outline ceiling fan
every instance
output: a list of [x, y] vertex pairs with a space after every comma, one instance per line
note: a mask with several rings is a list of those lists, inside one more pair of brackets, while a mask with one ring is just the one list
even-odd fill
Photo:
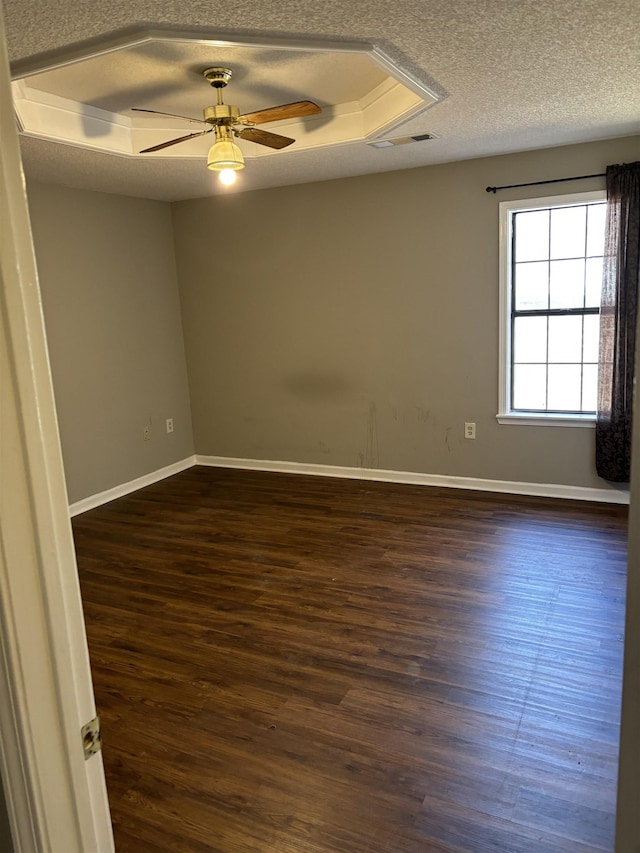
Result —
[[260, 110], [251, 113], [241, 114], [237, 106], [223, 103], [222, 92], [232, 78], [232, 71], [224, 67], [211, 67], [203, 70], [203, 76], [217, 91], [217, 104], [203, 108], [203, 120], [148, 109], [132, 108], [134, 111], [166, 116], [208, 125], [205, 130], [185, 135], [144, 149], [138, 153], [144, 154], [153, 152], [214, 132], [216, 141], [208, 153], [207, 168], [219, 172], [223, 183], [230, 184], [234, 182], [236, 171], [245, 167], [242, 150], [233, 141], [233, 136], [275, 149], [282, 149], [295, 142], [293, 138], [260, 129], [254, 126], [264, 123], [308, 116], [320, 113], [322, 108], [310, 100], [304, 100]]

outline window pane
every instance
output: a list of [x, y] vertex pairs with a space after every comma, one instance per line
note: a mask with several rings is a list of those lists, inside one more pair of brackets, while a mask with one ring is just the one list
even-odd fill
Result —
[[[593, 413], [596, 407], [600, 317], [597, 313], [601, 299], [607, 202], [584, 202], [576, 195], [577, 204], [562, 202], [556, 206], [552, 203], [543, 209], [524, 209], [510, 214], [513, 234], [510, 292], [511, 405], [514, 410], [526, 412]], [[582, 314], [583, 308], [595, 313]]]
[[597, 365], [585, 365], [583, 368], [583, 385], [582, 410], [594, 412], [597, 410]]
[[548, 409], [555, 411], [575, 411], [580, 409], [581, 385], [581, 365], [549, 365], [548, 372]]
[[597, 364], [599, 351], [599, 333], [600, 319], [599, 315], [586, 315], [584, 318], [584, 333], [583, 356], [584, 362], [595, 363]]
[[546, 406], [546, 365], [515, 365], [514, 370], [513, 409], [525, 409], [544, 410]]
[[606, 214], [606, 203], [590, 205], [588, 209], [587, 226], [587, 255], [604, 255], [604, 249], [605, 228]]
[[548, 258], [549, 232], [549, 210], [522, 212], [514, 214], [515, 240], [515, 261], [521, 261], [542, 260]]
[[532, 363], [546, 362], [547, 354], [547, 317], [519, 317], [514, 320], [514, 339], [513, 343], [514, 363]]
[[603, 272], [603, 262], [602, 258], [589, 258], [586, 262], [586, 298], [585, 305], [588, 307], [599, 307], [601, 296]]
[[550, 363], [580, 363], [582, 359], [582, 316], [551, 316], [549, 320], [549, 342], [548, 359]]
[[550, 266], [550, 308], [571, 308], [584, 307], [584, 292], [585, 260], [581, 260], [567, 260], [551, 261]]
[[555, 209], [551, 211], [551, 226], [550, 257], [554, 259], [584, 257], [586, 242], [586, 207], [582, 206]]
[[547, 261], [535, 262], [519, 263], [515, 265], [515, 310], [547, 309], [549, 302], [549, 266]]

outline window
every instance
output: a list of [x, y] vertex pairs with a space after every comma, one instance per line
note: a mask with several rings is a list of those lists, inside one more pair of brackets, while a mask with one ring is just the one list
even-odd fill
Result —
[[606, 195], [604, 191], [521, 201], [504, 202], [500, 205], [501, 301], [500, 394], [499, 422], [542, 423], [554, 425], [593, 425], [597, 403], [597, 383], [600, 301], [606, 208]]

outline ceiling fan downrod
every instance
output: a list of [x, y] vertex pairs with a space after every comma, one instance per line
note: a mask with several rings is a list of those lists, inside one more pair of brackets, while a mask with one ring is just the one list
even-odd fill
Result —
[[238, 106], [224, 104], [222, 94], [224, 89], [228, 84], [232, 76], [231, 69], [220, 67], [207, 68], [203, 72], [203, 77], [217, 90], [217, 105], [204, 108], [204, 121], [215, 126], [229, 126], [236, 124], [240, 114]]

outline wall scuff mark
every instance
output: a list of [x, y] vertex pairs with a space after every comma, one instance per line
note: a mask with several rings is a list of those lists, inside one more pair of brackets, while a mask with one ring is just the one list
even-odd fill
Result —
[[444, 442], [446, 447], [449, 452], [450, 454], [452, 450], [449, 439], [453, 428], [452, 426], [447, 426], [445, 430], [445, 437]]
[[379, 454], [378, 439], [377, 416], [377, 408], [375, 402], [371, 402], [369, 406], [364, 467], [371, 468], [379, 468]]

